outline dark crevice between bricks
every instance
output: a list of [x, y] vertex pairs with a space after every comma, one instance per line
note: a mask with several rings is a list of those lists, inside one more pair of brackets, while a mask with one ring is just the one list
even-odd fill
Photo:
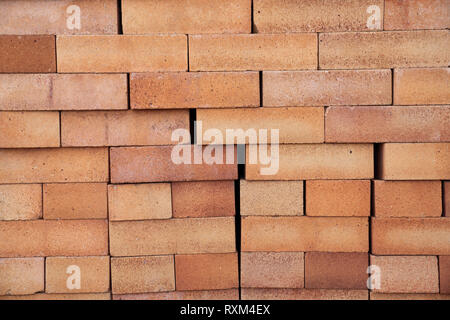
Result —
[[441, 212], [441, 217], [445, 217], [445, 200], [445, 181], [441, 181], [441, 199], [442, 203]]
[[254, 1], [252, 0], [251, 3], [251, 33], [256, 33], [257, 30], [256, 29], [254, 23], [254, 3], [253, 3]]
[[191, 144], [196, 144], [197, 140], [196, 134], [195, 123], [197, 119], [197, 116], [196, 109], [189, 109], [189, 125], [191, 141]]
[[122, 17], [122, 0], [118, 0], [118, 17], [117, 15], [118, 23], [118, 34], [123, 34]]
[[263, 107], [263, 72], [261, 71], [259, 71], [259, 86], [260, 102], [260, 107]]
[[391, 105], [394, 105], [394, 69], [391, 69]]
[[187, 72], [191, 71], [190, 70], [190, 66], [189, 55], [190, 55], [189, 48], [189, 36], [190, 35], [186, 34], [187, 44]]
[[381, 144], [373, 144], [373, 157], [374, 165], [373, 163], [374, 171], [374, 180], [379, 179], [380, 179], [381, 173], [381, 167], [379, 164], [379, 163], [381, 160]]
[[303, 215], [307, 215], [306, 208], [306, 180], [303, 180]]
[[240, 180], [245, 178], [245, 164], [238, 164], [238, 178], [235, 182], [235, 227], [236, 249], [237, 253], [238, 263], [238, 272], [239, 296], [239, 300], [241, 300], [241, 226], [240, 203]]
[[130, 81], [131, 83], [130, 77], [130, 73], [127, 73], [127, 108], [130, 109], [131, 109], [131, 100], [130, 85], [131, 87]]

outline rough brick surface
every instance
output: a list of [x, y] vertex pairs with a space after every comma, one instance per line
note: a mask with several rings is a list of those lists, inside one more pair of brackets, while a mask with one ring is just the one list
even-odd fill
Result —
[[440, 293], [446, 294], [450, 294], [450, 256], [439, 256], [439, 265], [440, 285]]
[[32, 294], [44, 290], [44, 258], [0, 258], [0, 295], [15, 295]]
[[368, 290], [342, 290], [330, 289], [269, 289], [247, 288], [242, 288], [242, 300], [368, 300]]
[[0, 220], [27, 220], [38, 219], [42, 217], [42, 186], [38, 184], [33, 184], [19, 185], [16, 184], [12, 185], [0, 185]]
[[183, 291], [158, 292], [139, 294], [133, 294], [113, 295], [113, 300], [239, 300], [239, 289], [224, 289], [222, 290], [205, 290]]
[[2, 296], [0, 296], [0, 300], [39, 300], [37, 301], [46, 300], [53, 300], [51, 301], [58, 300], [111, 300], [111, 296], [110, 293], [90, 293], [82, 294], [84, 293], [78, 294], [56, 294], [36, 293], [38, 294], [28, 295]]
[[432, 294], [420, 293], [385, 293], [371, 292], [370, 295], [370, 300], [450, 300], [450, 295], [440, 294], [436, 294], [430, 293]]

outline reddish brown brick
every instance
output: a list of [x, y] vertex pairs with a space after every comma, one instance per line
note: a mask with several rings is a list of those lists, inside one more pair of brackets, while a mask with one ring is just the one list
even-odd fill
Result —
[[135, 294], [113, 295], [113, 300], [239, 300], [239, 289], [226, 289], [222, 290], [206, 290], [184, 291], [158, 292], [139, 294]]
[[439, 256], [439, 267], [440, 287], [440, 293], [446, 294], [450, 294], [450, 256]]
[[38, 184], [29, 184], [19, 185], [16, 184], [12, 185], [0, 185], [0, 220], [21, 220], [40, 219], [42, 216], [42, 186]]
[[84, 293], [76, 294], [58, 294], [36, 293], [38, 294], [28, 295], [2, 296], [0, 296], [0, 300], [39, 300], [37, 301], [44, 300], [53, 300], [51, 301], [58, 300], [110, 300], [110, 293], [90, 293], [82, 294]]
[[17, 295], [32, 294], [44, 290], [44, 258], [0, 258], [0, 295]]
[[413, 293], [385, 293], [371, 292], [370, 295], [370, 300], [450, 300], [450, 295], [439, 294]]
[[325, 289], [271, 289], [249, 288], [242, 288], [242, 300], [368, 300], [368, 290], [347, 290]]

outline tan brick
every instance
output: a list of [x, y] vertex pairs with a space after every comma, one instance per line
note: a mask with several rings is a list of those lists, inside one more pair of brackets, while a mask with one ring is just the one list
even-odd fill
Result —
[[270, 72], [263, 72], [263, 107], [269, 107], [294, 106], [313, 106], [336, 105], [380, 105], [392, 103], [391, 78], [391, 70], [332, 70], [330, 71], [305, 71], [283, 72], [276, 71]]
[[110, 300], [110, 293], [90, 293], [82, 294], [84, 293], [78, 294], [55, 294], [37, 293], [39, 294], [27, 295], [5, 296], [0, 296], [0, 300]]
[[448, 0], [411, 0], [407, 1], [397, 0], [385, 0], [385, 14], [384, 29], [387, 30], [401, 30], [424, 29], [444, 29], [449, 28], [448, 11]]
[[118, 74], [90, 74], [86, 75], [80, 74], [0, 74], [0, 110], [66, 110], [127, 109], [127, 79], [126, 75]]
[[370, 300], [450, 300], [450, 295], [436, 294], [422, 294], [420, 293], [416, 294], [406, 293], [408, 294], [402, 293], [399, 294], [395, 293], [385, 293], [371, 292], [370, 295]]
[[381, 145], [379, 157], [379, 167], [380, 171], [379, 178], [386, 180], [443, 180], [450, 179], [450, 143], [389, 143]]
[[449, 41], [449, 34], [447, 30], [413, 31], [409, 32], [393, 31], [386, 32], [334, 33], [324, 33], [319, 35], [319, 67], [322, 69], [348, 69], [394, 68], [403, 67], [434, 67], [447, 66], [450, 60]]
[[[107, 34], [117, 34], [118, 30], [118, 23], [117, 0], [77, 0], [76, 2], [69, 0], [47, 1], [22, 0], [20, 1], [0, 1], [0, 21], [2, 21], [0, 28], [0, 34]], [[74, 16], [74, 11], [68, 9], [73, 4], [77, 5], [80, 9], [80, 19], [81, 17], [80, 29], [76, 28], [68, 29], [67, 24], [72, 25], [70, 17]]]
[[140, 293], [164, 291], [170, 291], [175, 290], [174, 256], [152, 256], [150, 257], [133, 257], [111, 258], [111, 270], [112, 292], [116, 294], [131, 293]]
[[102, 182], [108, 180], [108, 150], [105, 148], [91, 148], [87, 149], [67, 148], [56, 148], [52, 149], [0, 149], [0, 183], [30, 183], [53, 182]]
[[56, 72], [55, 40], [55, 36], [51, 35], [28, 36], [6, 35], [0, 35], [0, 51], [2, 54], [0, 57], [0, 73], [41, 73]]
[[450, 68], [413, 68], [409, 69], [394, 69], [394, 105], [400, 105], [437, 104], [450, 104], [450, 94], [449, 90], [445, 90], [448, 86], [450, 82]]
[[155, 183], [153, 184], [142, 184], [110, 185], [108, 187], [109, 216], [110, 220], [136, 220], [172, 218], [171, 187], [169, 183]]
[[177, 129], [182, 128], [189, 130], [189, 112], [186, 110], [153, 110], [151, 111], [115, 111], [61, 112], [61, 138], [62, 146], [109, 146], [132, 145], [168, 145], [176, 143], [171, 140], [172, 132]]
[[312, 180], [306, 182], [306, 214], [310, 216], [370, 216], [371, 190], [370, 180]]
[[[245, 143], [262, 143], [261, 136], [258, 136], [258, 130], [266, 130], [267, 134], [267, 143], [272, 142], [271, 138], [274, 130], [279, 130], [279, 140], [274, 143], [320, 143], [324, 141], [324, 109], [320, 107], [312, 107], [294, 108], [269, 108], [225, 109], [210, 109], [197, 111], [197, 133], [201, 120], [202, 132], [209, 130], [219, 130], [225, 139], [227, 130], [237, 130], [241, 129], [250, 135], [241, 134], [231, 142], [225, 140], [228, 144], [237, 143], [243, 144], [245, 138]], [[203, 143], [206, 144], [213, 142], [203, 139]], [[251, 140], [251, 132], [254, 132], [254, 141]], [[239, 139], [243, 139], [240, 143]]]
[[172, 196], [173, 216], [177, 218], [194, 217], [207, 217], [230, 216], [235, 216], [235, 196], [234, 181], [204, 181], [200, 182], [176, 182], [172, 183]]
[[[96, 293], [107, 292], [109, 289], [110, 275], [110, 266], [109, 257], [105, 256], [100, 256], [96, 257], [50, 257], [46, 258], [46, 293]], [[79, 268], [80, 282], [80, 288], [68, 288], [68, 284], [72, 284], [69, 278], [71, 275], [75, 275], [75, 271], [74, 271], [68, 267], [75, 266]]]
[[303, 181], [252, 181], [240, 180], [240, 214], [244, 216], [251, 215], [265, 215], [269, 216], [286, 215], [303, 215]]
[[223, 290], [206, 290], [184, 291], [159, 292], [138, 294], [113, 295], [113, 300], [239, 300], [239, 289], [225, 289]]
[[59, 123], [59, 112], [0, 112], [0, 129], [1, 133], [0, 140], [0, 148], [11, 148], [56, 147], [60, 147], [60, 139], [59, 134], [60, 130]]
[[0, 185], [0, 220], [19, 220], [40, 219], [42, 216], [42, 186], [38, 184], [26, 184], [22, 185]]
[[[203, 154], [200, 147], [195, 148], [189, 145], [176, 149], [172, 146], [134, 147], [111, 148], [110, 154], [111, 164], [111, 183], [138, 182], [155, 182], [176, 181], [199, 180], [233, 180], [237, 178], [237, 164], [235, 160], [233, 164], [226, 164], [226, 159], [228, 152], [232, 152], [233, 147], [229, 148], [220, 146], [218, 148], [223, 151], [223, 157], [219, 157], [223, 164], [209, 164], [200, 156], [212, 154], [207, 150], [203, 149]], [[171, 156], [173, 151], [176, 156], [183, 157], [184, 153], [191, 159], [191, 164], [182, 163], [178, 164], [174, 163]], [[199, 151], [201, 164], [194, 163], [196, 150]]]
[[440, 217], [442, 213], [441, 181], [390, 181], [374, 180], [374, 215], [377, 217]]
[[450, 238], [450, 218], [372, 218], [371, 233], [372, 253], [378, 255], [450, 255], [450, 242], [443, 240]]
[[304, 252], [241, 252], [241, 286], [245, 288], [304, 288]]
[[15, 295], [32, 294], [44, 290], [44, 258], [0, 258], [0, 295]]
[[106, 36], [96, 35], [94, 36], [58, 36], [56, 41], [57, 49], [58, 72], [66, 73], [77, 72], [86, 73], [97, 72], [138, 72], [161, 71], [187, 71], [187, 42], [186, 35], [126, 35]]
[[368, 300], [368, 290], [345, 290], [323, 289], [270, 289], [248, 288], [242, 288], [242, 300]]
[[105, 183], [72, 183], [68, 184], [44, 184], [43, 189], [44, 194], [43, 201], [44, 219], [107, 219], [108, 215], [107, 200], [107, 187]]
[[239, 288], [238, 263], [238, 258], [236, 253], [221, 253], [217, 254], [175, 255], [176, 290], [205, 290]]
[[368, 219], [360, 217], [339, 217], [335, 218], [327, 217], [244, 217], [241, 222], [242, 238], [242, 251], [272, 251], [276, 252], [289, 251], [301, 251], [356, 252], [367, 252], [369, 246], [368, 231]]
[[48, 256], [79, 256], [102, 255], [108, 254], [108, 228], [107, 221], [103, 220], [34, 220], [32, 221], [0, 221], [0, 256], [5, 257]]
[[435, 256], [372, 256], [370, 258], [370, 263], [380, 268], [380, 288], [374, 291], [388, 293], [439, 293], [438, 266], [438, 262]]
[[444, 187], [444, 191], [443, 195], [444, 199], [444, 212], [445, 216], [450, 217], [450, 181], [445, 181], [444, 183], [443, 181]]
[[317, 35], [312, 33], [308, 34], [300, 33], [292, 33], [290, 34], [270, 34], [210, 35], [189, 35], [189, 59], [190, 71], [214, 71], [277, 70], [317, 69]]
[[133, 256], [142, 255], [175, 254], [216, 253], [220, 253], [235, 252], [235, 225], [234, 218], [230, 217], [221, 217], [217, 218], [196, 218], [140, 221], [114, 222], [110, 222], [110, 250], [112, 256]]
[[[296, 180], [319, 179], [365, 179], [373, 177], [373, 146], [366, 144], [357, 144], [351, 145], [347, 144], [297, 144], [295, 145], [279, 145], [279, 160], [273, 156], [269, 165], [264, 165], [260, 163], [251, 164], [250, 159], [251, 153], [248, 145], [247, 147], [246, 168], [246, 180]], [[272, 154], [276, 151], [274, 145], [268, 147], [268, 153]], [[265, 173], [261, 170], [271, 167], [270, 171]], [[276, 172], [277, 159], [279, 163], [279, 168]]]
[[174, 0], [164, 1], [152, 0], [148, 1], [136, 0], [124, 0], [122, 5], [124, 34], [172, 33], [193, 34], [216, 33], [251, 33], [251, 23], [252, 19], [251, 0], [207, 1], [209, 0]]
[[255, 30], [260, 33], [311, 32], [344, 31], [364, 31], [369, 30], [367, 26], [367, 21], [370, 15], [367, 11], [368, 7], [372, 5], [376, 5], [380, 8], [381, 16], [381, 26], [383, 19], [383, 9], [384, 5], [383, 1], [377, 0], [348, 0], [343, 4], [341, 0], [287, 0], [282, 2], [275, 0], [253, 0]]
[[449, 294], [450, 294], [450, 256], [439, 256], [439, 265], [440, 289], [440, 293]]

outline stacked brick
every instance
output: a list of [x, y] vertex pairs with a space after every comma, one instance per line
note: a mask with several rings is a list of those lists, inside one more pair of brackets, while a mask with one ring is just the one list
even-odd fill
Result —
[[[448, 0], [285, 0], [238, 0], [218, 1], [196, 0], [131, 0], [25, 1], [7, 0], [0, 3], [0, 299], [450, 299], [450, 75]], [[172, 135], [178, 128], [198, 135], [184, 142], [191, 157], [208, 148], [209, 141], [197, 134], [210, 129], [225, 136], [228, 129], [279, 129], [279, 141], [266, 147], [278, 151], [279, 168], [274, 175], [261, 174], [267, 164], [251, 162], [249, 154], [253, 144], [249, 139], [230, 141], [246, 147], [245, 163], [237, 165], [238, 147], [215, 141], [224, 154], [235, 158], [232, 164], [205, 163], [177, 164], [170, 158], [175, 144]], [[81, 274], [81, 284], [77, 287], [70, 276]]]

